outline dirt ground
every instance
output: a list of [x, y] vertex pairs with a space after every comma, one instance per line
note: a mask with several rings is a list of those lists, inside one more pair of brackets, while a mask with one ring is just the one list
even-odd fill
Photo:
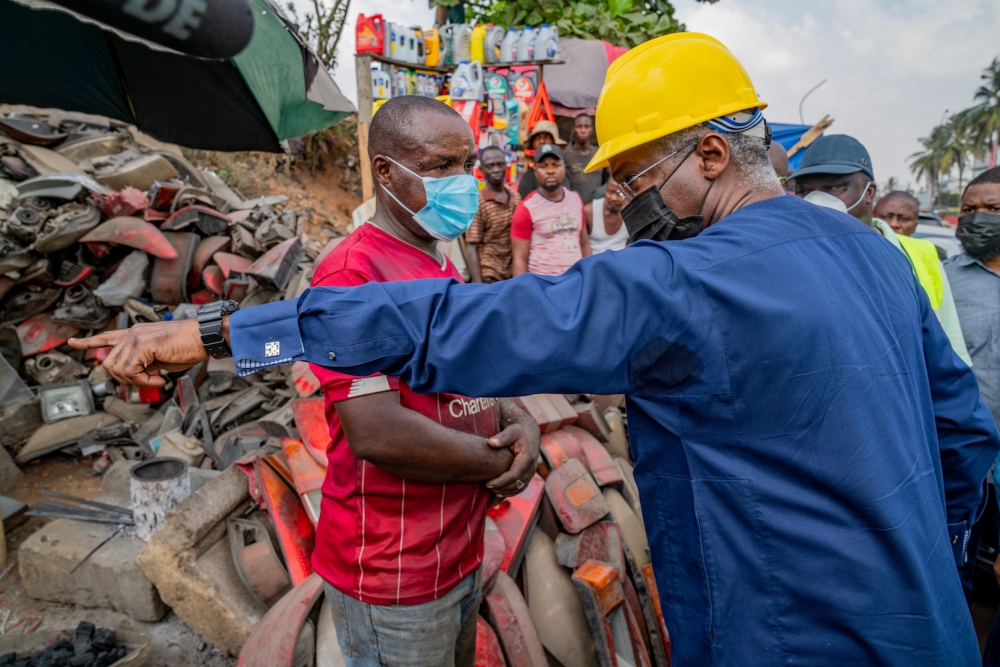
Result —
[[[129, 630], [144, 633], [152, 639], [152, 654], [146, 665], [150, 667], [233, 667], [237, 661], [224, 656], [203, 641], [172, 612], [157, 624], [135, 621], [125, 614], [103, 609], [93, 609], [34, 600], [25, 594], [17, 568], [17, 550], [23, 541], [51, 519], [30, 516], [24, 523], [8, 531], [6, 537], [8, 559], [0, 568], [0, 635], [74, 629], [81, 620], [114, 630]], [[38, 501], [40, 490], [51, 490], [91, 499], [97, 495], [102, 477], [90, 475], [95, 458], [79, 459], [57, 453], [29, 463], [24, 468], [25, 478], [5, 494], [28, 504]]]

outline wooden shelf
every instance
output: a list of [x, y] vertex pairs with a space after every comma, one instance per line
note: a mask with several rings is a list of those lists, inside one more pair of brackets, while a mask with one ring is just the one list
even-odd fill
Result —
[[[365, 57], [371, 62], [376, 62], [388, 64], [396, 67], [410, 69], [443, 73], [450, 73], [456, 68], [455, 64], [442, 67], [435, 67], [402, 61], [373, 53], [354, 54], [358, 61]], [[559, 60], [544, 60], [540, 61], [515, 62], [511, 63], [483, 63], [484, 69], [499, 67], [536, 66], [544, 66], [565, 64], [565, 61]]]

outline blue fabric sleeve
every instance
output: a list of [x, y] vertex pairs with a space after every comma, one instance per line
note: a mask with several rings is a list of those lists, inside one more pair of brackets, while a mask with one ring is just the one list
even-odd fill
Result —
[[958, 566], [965, 565], [967, 545], [972, 526], [981, 512], [986, 477], [1000, 450], [1000, 437], [990, 411], [980, 397], [978, 384], [972, 370], [956, 355], [923, 290], [917, 290], [921, 303], [925, 361], [930, 385], [942, 467], [949, 535]]
[[492, 285], [464, 284], [447, 279], [368, 284], [350, 288], [324, 287], [307, 289], [296, 302], [263, 305], [235, 313], [230, 323], [232, 346], [239, 368], [269, 362], [264, 355], [266, 342], [279, 341], [282, 358], [302, 359], [352, 375], [367, 376], [377, 372], [400, 376], [418, 392], [448, 391], [471, 396], [512, 396], [536, 393], [621, 393], [629, 390], [629, 360], [633, 350], [639, 349], [652, 335], [669, 335], [675, 315], [681, 313], [684, 290], [671, 288], [673, 264], [670, 254], [654, 244], [586, 258], [558, 278], [528, 274]]

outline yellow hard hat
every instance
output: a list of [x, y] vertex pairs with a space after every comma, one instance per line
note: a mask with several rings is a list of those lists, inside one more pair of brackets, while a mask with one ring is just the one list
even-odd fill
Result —
[[608, 166], [608, 159], [637, 146], [724, 115], [756, 107], [763, 109], [768, 105], [760, 100], [745, 69], [721, 42], [705, 34], [685, 32], [672, 34], [648, 41], [627, 52], [610, 65], [597, 105], [595, 125], [600, 147], [584, 171], [590, 172]]

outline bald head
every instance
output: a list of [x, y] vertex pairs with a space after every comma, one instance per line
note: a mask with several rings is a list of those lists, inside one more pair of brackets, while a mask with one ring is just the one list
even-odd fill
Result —
[[461, 123], [471, 133], [462, 117], [450, 107], [435, 99], [409, 95], [392, 98], [384, 103], [373, 117], [369, 131], [368, 146], [369, 156], [383, 155], [398, 159], [419, 148], [429, 132], [439, 131], [439, 126], [442, 122], [447, 125]]
[[789, 171], [788, 155], [783, 146], [776, 141], [772, 141], [769, 146], [767, 151], [773, 167], [777, 175], [782, 179], [787, 178]]
[[901, 191], [892, 191], [879, 199], [874, 208], [873, 213], [874, 217], [881, 219], [888, 223], [896, 233], [910, 236], [915, 232], [919, 217], [919, 202], [914, 196], [907, 192]]

